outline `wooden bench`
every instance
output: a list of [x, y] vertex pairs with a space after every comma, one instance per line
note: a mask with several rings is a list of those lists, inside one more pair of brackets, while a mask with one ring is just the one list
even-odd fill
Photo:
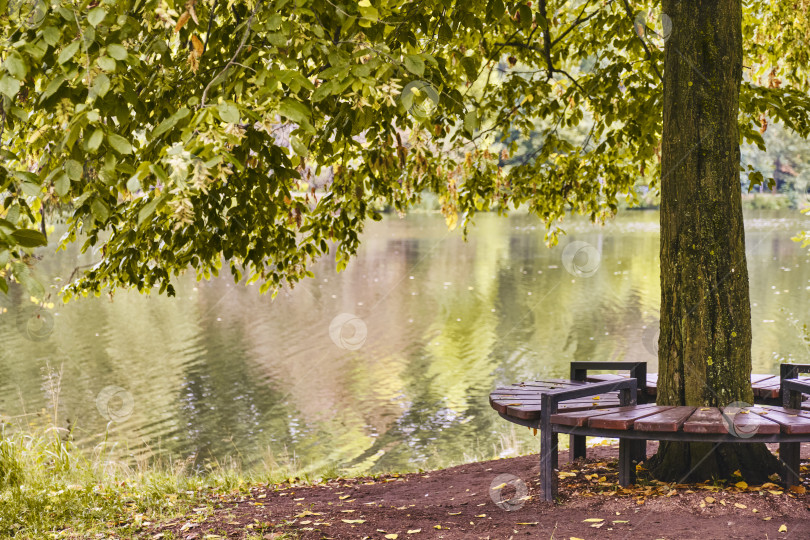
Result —
[[[589, 384], [625, 380], [631, 377], [641, 381], [638, 386], [637, 401], [642, 404], [654, 401], [657, 393], [657, 374], [647, 374], [646, 362], [629, 362], [625, 361], [605, 362], [571, 362], [570, 369], [570, 379], [559, 379], [551, 378], [522, 382], [511, 385], [498, 387], [489, 396], [490, 405], [504, 418], [510, 421], [535, 428], [539, 428], [542, 415], [541, 397], [546, 391], [568, 388], [583, 387]], [[753, 374], [751, 378], [756, 404], [766, 404], [777, 405], [781, 403], [781, 381], [787, 378], [796, 378], [801, 373], [810, 372], [810, 364], [782, 364], [780, 376], [760, 374]], [[569, 411], [599, 409], [618, 406], [619, 398], [617, 391], [604, 394], [581, 397], [565, 401], [559, 405], [559, 410]], [[586, 456], [586, 437], [582, 435], [573, 435], [570, 444], [570, 460]], [[612, 374], [588, 374], [595, 370], [626, 370], [630, 375]], [[810, 399], [801, 403], [799, 408], [810, 410]]]
[[[626, 486], [635, 481], [635, 465], [647, 457], [643, 455], [647, 440], [662, 440], [688, 442], [734, 443], [780, 443], [780, 459], [785, 462], [786, 470], [782, 480], [788, 485], [798, 484], [799, 456], [799, 444], [810, 440], [810, 412], [771, 405], [757, 405], [750, 407], [735, 408], [661, 406], [653, 404], [635, 404], [637, 388], [634, 379], [627, 379], [619, 389], [621, 405], [617, 407], [574, 411], [561, 411], [558, 404], [574, 397], [579, 398], [587, 396], [590, 386], [571, 390], [562, 389], [548, 392], [542, 398], [544, 411], [541, 421], [541, 483], [543, 500], [552, 501], [557, 497], [557, 453], [558, 434], [595, 436], [619, 439], [619, 485]], [[788, 380], [783, 383], [794, 402], [801, 399], [800, 393], [810, 393], [810, 381]], [[622, 380], [617, 382], [600, 384], [622, 384]]]

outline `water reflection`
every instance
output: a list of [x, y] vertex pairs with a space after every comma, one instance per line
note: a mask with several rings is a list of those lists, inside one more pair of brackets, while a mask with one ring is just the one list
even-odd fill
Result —
[[[533, 445], [530, 435], [505, 424], [489, 407], [486, 396], [495, 385], [536, 376], [566, 376], [570, 360], [646, 360], [656, 369], [655, 345], [659, 302], [658, 215], [653, 212], [627, 213], [603, 229], [578, 220], [566, 224], [568, 233], [553, 250], [544, 247], [542, 226], [528, 216], [479, 216], [468, 243], [446, 229], [440, 216], [416, 215], [372, 224], [365, 235], [360, 256], [339, 276], [332, 261], [321, 261], [314, 278], [272, 300], [226, 278], [201, 283], [188, 276], [178, 280], [175, 300], [120, 292], [113, 297], [90, 298], [54, 307], [52, 331], [37, 319], [22, 332], [18, 319], [32, 316], [19, 289], [0, 299], [0, 327], [4, 346], [0, 353], [0, 410], [4, 416], [43, 423], [58, 411], [57, 423], [73, 426], [77, 441], [88, 449], [108, 437], [121, 457], [132, 460], [183, 459], [201, 466], [210, 460], [233, 455], [250, 467], [292, 453], [305, 468], [341, 467], [346, 473], [436, 466], [505, 452], [519, 443]], [[809, 320], [810, 268], [807, 253], [789, 239], [807, 224], [800, 214], [759, 214], [747, 216], [746, 228], [754, 326], [754, 371], [776, 373], [780, 360], [806, 361], [808, 351], [800, 329]], [[56, 288], [79, 265], [93, 263], [92, 255], [78, 256], [75, 246], [66, 252], [46, 254], [36, 270]], [[562, 257], [566, 244], [585, 241], [600, 254], [595, 272], [571, 272]], [[124, 390], [114, 408], [132, 401], [126, 415], [104, 414], [96, 402], [113, 386]], [[62, 376], [57, 400], [53, 373], [61, 368]]]

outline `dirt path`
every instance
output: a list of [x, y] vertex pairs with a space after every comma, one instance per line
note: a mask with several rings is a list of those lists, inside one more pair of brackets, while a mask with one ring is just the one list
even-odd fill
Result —
[[[758, 488], [742, 485], [723, 488], [706, 484], [676, 485], [642, 481], [627, 491], [617, 487], [615, 461], [618, 447], [597, 447], [588, 450], [589, 460], [561, 467], [560, 491], [564, 504], [554, 505], [537, 500], [538, 459], [537, 455], [477, 463], [427, 473], [333, 481], [317, 486], [256, 486], [249, 496], [235, 498], [224, 494], [210, 514], [196, 517], [201, 522], [189, 527], [190, 519], [163, 524], [151, 533], [173, 532], [176, 538], [192, 539], [249, 537], [277, 538], [282, 531], [294, 538], [377, 539], [414, 539], [425, 538], [470, 539], [548, 538], [611, 539], [810, 539], [810, 497], [800, 488], [790, 493], [773, 484]], [[520, 497], [523, 486], [528, 490], [527, 500]], [[803, 449], [803, 457], [810, 457], [810, 447]], [[802, 477], [808, 478], [805, 460]]]

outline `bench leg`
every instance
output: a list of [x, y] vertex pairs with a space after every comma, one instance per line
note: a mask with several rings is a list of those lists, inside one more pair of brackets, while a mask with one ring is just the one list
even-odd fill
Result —
[[634, 440], [633, 443], [632, 460], [636, 463], [640, 463], [646, 460], [646, 440]]
[[557, 495], [557, 489], [558, 479], [555, 471], [558, 467], [558, 434], [550, 429], [541, 430], [541, 458], [540, 469], [541, 477], [542, 497], [544, 501], [554, 501]]
[[578, 458], [586, 458], [586, 436], [582, 435], [570, 435], [570, 461], [574, 461]]
[[784, 464], [786, 469], [782, 479], [786, 487], [799, 484], [799, 479], [800, 447], [800, 443], [780, 443], [779, 449], [780, 457]]
[[622, 438], [619, 443], [619, 483], [623, 488], [635, 482], [635, 464], [633, 461], [633, 457], [634, 449], [638, 447], [635, 441]]

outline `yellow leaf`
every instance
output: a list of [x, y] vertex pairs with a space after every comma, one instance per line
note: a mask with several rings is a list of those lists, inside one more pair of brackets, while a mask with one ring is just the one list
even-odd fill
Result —
[[204, 48], [204, 46], [200, 39], [195, 35], [192, 35], [191, 38], [192, 45], [194, 49], [198, 56], [201, 56], [203, 52]]
[[486, 514], [481, 514], [479, 515], [474, 516], [478, 518], [482, 518], [486, 517]]
[[781, 491], [773, 490], [769, 490], [767, 491], [773, 495], [781, 495], [784, 493]]
[[711, 504], [715, 502], [715, 499], [712, 497], [707, 497], [703, 500], [705, 500], [705, 502]]
[[443, 528], [439, 523], [439, 525], [435, 525], [434, 528], [435, 529], [445, 529], [447, 528]]
[[448, 515], [453, 516], [459, 515], [462, 513], [460, 512], [451, 512], [449, 513], [448, 514]]
[[778, 532], [787, 532], [787, 528], [785, 524], [784, 524], [779, 527]]
[[344, 496], [340, 496], [339, 499], [342, 500], [348, 499], [351, 495], [342, 495]]
[[518, 522], [517, 525], [523, 525], [532, 526], [537, 525], [540, 523], [538, 522]]
[[391, 540], [396, 540], [398, 537], [398, 535], [394, 533], [390, 533], [392, 534], [387, 534], [386, 533], [385, 538]]
[[408, 534], [414, 534], [419, 533], [421, 532], [421, 528], [417, 529], [408, 530], [407, 533]]
[[589, 518], [584, 520], [583, 521], [583, 522], [588, 523], [601, 522], [605, 520], [602, 518]]
[[772, 517], [765, 517], [764, 516], [763, 521], [768, 521], [772, 519]]
[[741, 474], [740, 470], [737, 470], [732, 473], [733, 476], [742, 476], [742, 472]]
[[807, 490], [804, 486], [798, 485], [794, 485], [790, 486], [790, 491], [801, 495], [805, 494]]
[[341, 520], [345, 523], [354, 524], [356, 523], [357, 524], [365, 523], [365, 520], [361, 519], [343, 519]]
[[747, 508], [747, 506], [743, 504], [739, 503], [735, 503], [734, 505], [736, 508], [745, 509]]
[[742, 489], [746, 489], [748, 488], [748, 484], [746, 482], [742, 481], [735, 483], [735, 485], [736, 487]]
[[187, 10], [179, 17], [176, 25], [174, 30], [175, 32], [179, 32], [182, 27], [187, 23], [190, 18], [190, 14]]

